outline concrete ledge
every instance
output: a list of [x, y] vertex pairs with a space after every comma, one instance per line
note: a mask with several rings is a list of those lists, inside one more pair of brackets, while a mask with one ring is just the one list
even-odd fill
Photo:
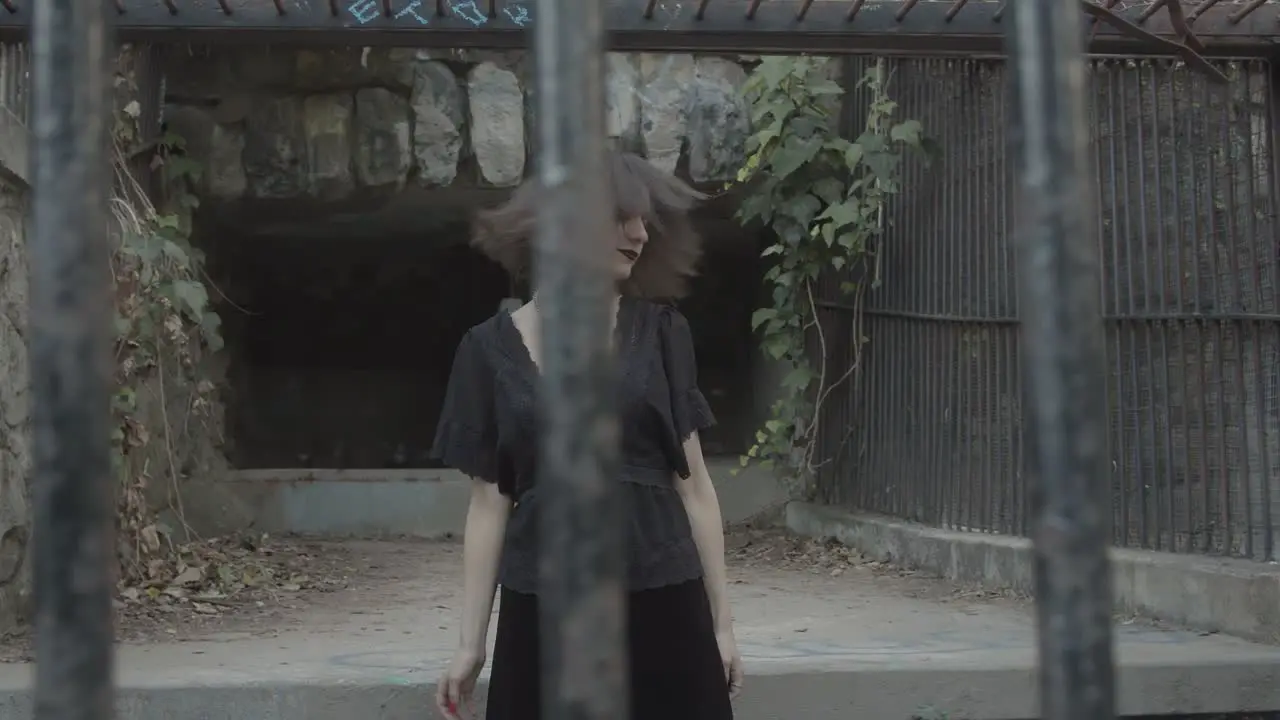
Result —
[[[1117, 549], [1111, 552], [1115, 601], [1118, 609], [1199, 630], [1225, 633], [1261, 642], [1280, 643], [1280, 566], [1241, 560]], [[1032, 546], [1028, 539], [987, 534], [947, 531], [883, 517], [808, 503], [789, 503], [785, 516], [788, 529], [814, 538], [833, 538], [879, 560], [933, 572], [955, 581], [1032, 593], [1034, 589]]]
[[[848, 720], [852, 719], [907, 720], [926, 708], [938, 709], [959, 720], [1022, 720], [1039, 716], [1034, 667], [947, 669], [862, 667], [840, 670], [752, 671], [746, 693], [735, 704], [737, 720]], [[427, 717], [433, 715], [434, 683], [420, 677], [369, 681], [268, 683], [231, 685], [192, 685], [161, 687], [122, 687], [116, 695], [118, 716], [135, 720], [344, 720], [355, 718], [390, 720]], [[1118, 710], [1122, 716], [1247, 712], [1268, 712], [1277, 706], [1276, 668], [1190, 666], [1183, 668], [1122, 668], [1119, 675]], [[0, 720], [25, 720], [33, 716], [31, 697], [27, 689], [0, 689]], [[483, 717], [484, 681], [477, 689], [477, 717]]]
[[[223, 534], [251, 528], [262, 532], [369, 538], [412, 537], [435, 539], [459, 535], [463, 531], [471, 483], [462, 473], [445, 469], [418, 469], [406, 470], [266, 469], [232, 471], [220, 480], [187, 483], [183, 489], [190, 524], [203, 535]], [[707, 460], [716, 481], [725, 523], [741, 523], [783, 506], [786, 497], [773, 474], [752, 467], [734, 476], [728, 471], [739, 466], [735, 459], [715, 458]]]

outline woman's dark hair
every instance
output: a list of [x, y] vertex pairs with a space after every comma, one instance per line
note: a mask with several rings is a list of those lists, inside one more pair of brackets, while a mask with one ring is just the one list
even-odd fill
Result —
[[[639, 217], [645, 221], [650, 238], [622, 290], [626, 294], [658, 299], [676, 298], [685, 295], [701, 254], [701, 241], [690, 221], [689, 212], [704, 196], [673, 176], [660, 170], [638, 155], [611, 150], [606, 157], [608, 190], [611, 194], [619, 218]], [[533, 179], [521, 186], [505, 205], [478, 213], [471, 242], [473, 246], [501, 265], [518, 281], [527, 280], [532, 260], [532, 244], [538, 207], [542, 204], [543, 188]]]

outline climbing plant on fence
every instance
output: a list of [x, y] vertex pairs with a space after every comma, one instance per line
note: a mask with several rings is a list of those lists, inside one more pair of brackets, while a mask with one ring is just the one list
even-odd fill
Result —
[[[885, 203], [899, 190], [899, 171], [904, 152], [925, 148], [921, 123], [913, 119], [895, 120], [897, 105], [888, 94], [889, 78], [883, 60], [867, 71], [857, 84], [869, 97], [863, 131], [855, 138], [843, 137], [837, 112], [844, 89], [833, 77], [833, 59], [810, 57], [767, 57], [754, 69], [743, 89], [750, 108], [753, 133], [748, 142], [748, 159], [736, 178], [744, 193], [736, 218], [744, 224], [762, 224], [772, 230], [772, 240], [762, 253], [772, 263], [763, 278], [770, 289], [769, 303], [755, 311], [751, 320], [766, 355], [783, 365], [782, 393], [741, 463], [781, 467], [793, 493], [808, 494], [813, 472], [822, 460], [815, 455], [821, 409], [832, 393], [857, 374], [862, 356], [861, 307], [866, 290], [879, 282], [875, 239], [883, 232]], [[854, 360], [849, 367], [827, 367], [826, 339], [819, 321], [814, 289], [822, 275], [837, 272], [848, 303], [855, 307]], [[806, 340], [813, 331], [821, 357], [809, 358]]]
[[[176, 440], [209, 416], [215, 387], [201, 364], [205, 353], [221, 348], [220, 320], [211, 307], [202, 272], [203, 257], [190, 243], [192, 214], [198, 204], [190, 183], [199, 179], [202, 167], [183, 155], [184, 139], [171, 133], [157, 140], [142, 136], [139, 123], [140, 109], [132, 73], [120, 72], [116, 78], [118, 95], [125, 99], [117, 109], [114, 127], [114, 190], [110, 205], [117, 224], [111, 263], [115, 295], [115, 391], [112, 404], [114, 469], [117, 475], [117, 552], [122, 586], [155, 588], [175, 572], [179, 551], [171, 529], [158, 520], [157, 508], [171, 507], [178, 522], [185, 522], [178, 484], [188, 469]], [[158, 175], [163, 188], [159, 207], [134, 176], [139, 157], [143, 159], [146, 175]]]

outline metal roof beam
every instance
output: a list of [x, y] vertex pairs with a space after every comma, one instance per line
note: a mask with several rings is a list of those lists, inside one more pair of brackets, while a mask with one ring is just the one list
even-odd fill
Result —
[[[598, 0], [609, 4], [606, 14], [610, 49], [627, 51], [852, 54], [877, 53], [1003, 53], [1005, 21], [1002, 1], [984, 0]], [[441, 47], [525, 48], [530, 43], [527, 31], [537, 20], [534, 0], [101, 0], [117, 8], [116, 29], [124, 41], [381, 45]], [[1208, 54], [1252, 54], [1270, 51], [1280, 38], [1275, 9], [1244, 4], [1204, 0], [1186, 5], [1185, 18]], [[1120, 3], [1102, 0], [1099, 6], [1119, 5], [1110, 11], [1153, 34], [1173, 39], [1180, 36], [1166, 11], [1155, 11], [1162, 2]], [[1090, 49], [1095, 52], [1165, 52], [1102, 22], [1089, 27]], [[0, 0], [10, 10], [0, 6], [0, 41], [26, 37], [35, 0]]]

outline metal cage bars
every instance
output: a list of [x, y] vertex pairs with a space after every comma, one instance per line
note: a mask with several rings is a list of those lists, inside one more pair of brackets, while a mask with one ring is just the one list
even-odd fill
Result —
[[[109, 401], [106, 235], [107, 158], [104, 154], [109, 80], [107, 5], [73, 0], [40, 0], [34, 19], [35, 88], [35, 189], [32, 252], [32, 337], [36, 464], [37, 720], [104, 720], [113, 716], [111, 627]], [[1019, 155], [1027, 230], [1020, 255], [1034, 350], [1027, 367], [1034, 422], [1031, 437], [1041, 473], [1035, 498], [1042, 702], [1047, 720], [1107, 720], [1113, 716], [1108, 577], [1099, 487], [1108, 474], [1103, 427], [1101, 316], [1096, 295], [1098, 264], [1089, 224], [1078, 210], [1089, 195], [1079, 30], [1083, 25], [1066, 0], [1020, 0], [1013, 39]], [[555, 190], [539, 219], [539, 273], [544, 292], [548, 430], [540, 469], [556, 502], [545, 509], [544, 584], [549, 596], [543, 619], [550, 638], [543, 681], [547, 683], [546, 716], [551, 720], [623, 719], [627, 716], [623, 677], [621, 556], [608, 489], [617, 454], [608, 341], [607, 287], [595, 240], [609, 221], [591, 178], [603, 167], [602, 9], [560, 0], [539, 0], [536, 9], [547, 19], [535, 34], [541, 84], [539, 178]]]
[[1099, 287], [1101, 269], [1093, 213], [1084, 56], [1077, 32], [1081, 20], [1065, 0], [1020, 0], [1009, 36], [1012, 134], [1020, 199], [1017, 256], [1022, 345], [1025, 350], [1022, 384], [1027, 403], [1025, 439], [1030, 468], [1037, 481], [1031, 486], [1035, 582], [1039, 646], [1039, 696], [1045, 720], [1111, 719], [1115, 716], [1111, 621], [1112, 603], [1107, 531], [1110, 467], [1107, 432], [1106, 353]]
[[[885, 53], [1001, 53], [1009, 0], [692, 0], [680, 3], [663, 0], [600, 0], [607, 47], [622, 50], [731, 52], [806, 52], [830, 54]], [[297, 31], [307, 31], [307, 43], [505, 48], [526, 46], [540, 15], [534, 0], [111, 0], [121, 38], [130, 41], [204, 40], [228, 42], [265, 41], [298, 42]], [[1084, 28], [1092, 51], [1177, 54], [1196, 64], [1199, 54], [1268, 53], [1280, 34], [1277, 12], [1260, 0], [1224, 0], [1124, 2], [1117, 0], [1075, 0], [1089, 19]], [[35, 0], [0, 0], [0, 41], [25, 34]]]

